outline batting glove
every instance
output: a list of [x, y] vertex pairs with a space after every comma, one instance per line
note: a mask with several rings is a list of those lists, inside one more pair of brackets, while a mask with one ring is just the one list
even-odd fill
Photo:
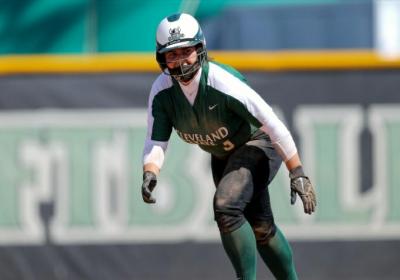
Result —
[[308, 214], [312, 214], [315, 210], [317, 204], [316, 200], [316, 196], [314, 188], [311, 183], [310, 179], [305, 175], [303, 170], [301, 166], [299, 166], [290, 171], [289, 176], [291, 180], [291, 204], [293, 205], [296, 201], [297, 195], [299, 195], [302, 201], [304, 209], [304, 212]]
[[147, 203], [151, 203], [151, 204], [156, 202], [156, 199], [152, 196], [152, 192], [154, 189], [157, 183], [157, 181], [156, 174], [150, 171], [145, 171], [143, 174], [142, 194], [143, 201]]

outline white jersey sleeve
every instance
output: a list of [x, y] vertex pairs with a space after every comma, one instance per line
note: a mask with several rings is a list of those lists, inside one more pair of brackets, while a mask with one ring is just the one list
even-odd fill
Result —
[[151, 135], [153, 128], [154, 120], [152, 112], [152, 105], [154, 97], [162, 90], [167, 87], [171, 86], [171, 82], [169, 78], [162, 73], [155, 82], [154, 82], [149, 95], [147, 113], [147, 132], [145, 141], [144, 145], [143, 156], [143, 164], [153, 163], [160, 169], [162, 168], [164, 161], [165, 153], [168, 145], [168, 141], [155, 141], [151, 139]]
[[272, 143], [285, 162], [297, 153], [297, 149], [292, 137], [288, 129], [277, 116], [269, 105], [262, 99], [260, 95], [244, 82], [218, 65], [210, 62], [210, 67], [208, 81], [209, 85], [225, 94], [229, 95], [243, 104], [249, 113], [255, 117], [261, 124], [260, 129], [270, 136]]

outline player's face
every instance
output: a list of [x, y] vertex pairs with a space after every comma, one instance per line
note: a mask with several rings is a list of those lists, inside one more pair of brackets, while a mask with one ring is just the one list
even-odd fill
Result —
[[184, 48], [180, 48], [169, 51], [165, 53], [165, 57], [167, 65], [167, 67], [172, 69], [175, 68], [179, 67], [182, 65], [193, 65], [197, 60], [197, 55], [196, 48], [194, 47], [188, 47]]

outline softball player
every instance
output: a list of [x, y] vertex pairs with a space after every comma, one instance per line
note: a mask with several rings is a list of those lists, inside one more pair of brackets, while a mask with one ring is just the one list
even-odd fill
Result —
[[156, 37], [156, 59], [163, 72], [154, 82], [151, 89], [148, 106], [148, 131], [143, 154], [144, 172], [143, 176], [142, 197], [147, 204], [157, 202], [151, 194], [157, 183], [157, 177], [163, 164], [165, 152], [173, 127], [182, 140], [191, 144], [196, 144], [205, 151], [211, 154], [211, 167], [216, 190], [213, 203], [215, 219], [218, 225], [223, 246], [233, 265], [238, 279], [256, 280], [256, 257], [257, 251], [277, 279], [297, 279], [291, 249], [286, 239], [275, 223], [270, 204], [268, 186], [276, 174], [283, 160], [290, 173], [291, 203], [295, 203], [296, 195], [300, 195], [305, 213], [310, 214], [315, 211], [316, 203], [315, 191], [308, 177], [304, 174], [295, 144], [289, 131], [277, 117], [271, 108], [247, 83], [242, 75], [227, 65], [222, 65], [208, 59], [205, 39], [198, 23], [193, 17], [187, 14], [175, 14], [163, 19], [158, 26]]

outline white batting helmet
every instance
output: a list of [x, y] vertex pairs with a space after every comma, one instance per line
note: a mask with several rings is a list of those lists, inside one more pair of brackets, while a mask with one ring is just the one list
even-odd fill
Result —
[[166, 66], [164, 53], [174, 49], [193, 46], [197, 46], [199, 59], [198, 60], [201, 65], [207, 55], [206, 50], [206, 41], [198, 21], [191, 15], [183, 13], [179, 13], [167, 17], [162, 20], [158, 26], [156, 34], [156, 59], [163, 71], [167, 68]]
[[167, 17], [162, 20], [158, 26], [156, 35], [157, 49], [157, 53], [164, 53], [172, 49], [193, 46], [200, 44], [205, 48], [206, 44], [204, 36], [200, 26], [196, 19], [188, 14], [182, 13], [180, 14], [175, 14]]

